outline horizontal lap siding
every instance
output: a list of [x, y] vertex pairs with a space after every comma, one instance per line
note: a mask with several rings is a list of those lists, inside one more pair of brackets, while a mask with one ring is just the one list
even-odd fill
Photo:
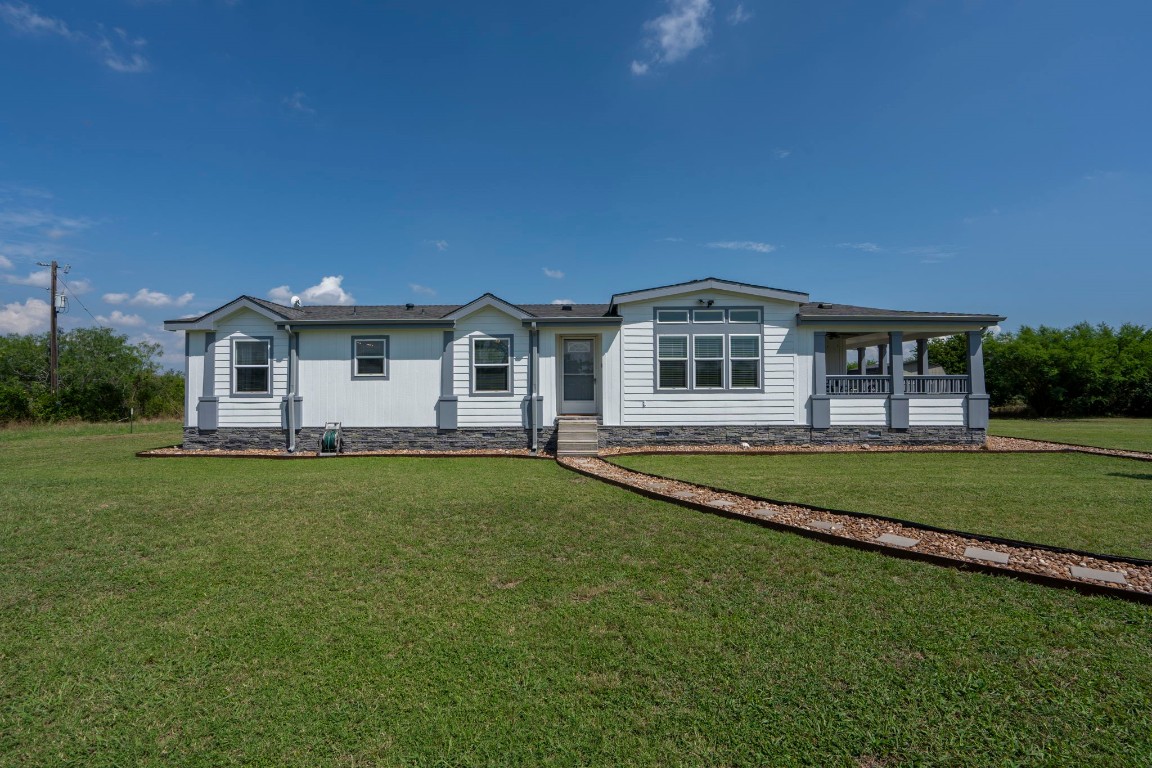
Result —
[[[400, 427], [435, 426], [440, 383], [440, 360], [443, 344], [442, 330], [377, 330], [320, 331], [306, 330], [300, 334], [299, 369], [303, 427], [319, 427], [329, 421], [337, 421], [348, 427]], [[388, 337], [387, 378], [352, 378], [352, 337]]]
[[965, 425], [965, 401], [963, 397], [951, 398], [923, 398], [911, 397], [909, 401], [909, 426], [923, 426], [938, 425], [961, 426]]
[[[795, 323], [796, 304], [760, 300], [715, 292], [704, 292], [620, 307], [623, 318], [621, 359], [622, 425], [720, 425], [799, 424], [798, 378], [800, 374]], [[713, 308], [746, 307], [759, 306], [763, 313], [762, 342], [762, 368], [763, 392], [743, 392], [736, 390], [706, 390], [667, 392], [655, 391], [654, 307], [683, 307], [696, 305], [698, 299], [713, 300]], [[721, 333], [727, 329], [726, 325], [700, 326], [699, 333], [707, 333], [711, 328]]]
[[887, 399], [884, 395], [879, 397], [854, 397], [832, 398], [830, 402], [830, 417], [832, 426], [851, 425], [882, 426], [887, 424]]
[[[287, 333], [276, 328], [273, 322], [250, 310], [241, 310], [217, 324], [215, 349], [215, 393], [219, 398], [219, 427], [280, 427], [282, 423], [281, 398], [287, 393], [288, 351]], [[232, 343], [234, 339], [243, 339], [270, 336], [273, 340], [272, 347], [271, 394], [256, 396], [232, 396]]]
[[[528, 364], [530, 354], [528, 329], [524, 328], [521, 321], [497, 310], [488, 307], [458, 321], [453, 346], [453, 377], [454, 393], [458, 398], [458, 427], [472, 427], [525, 426], [524, 402], [529, 393]], [[512, 392], [508, 394], [490, 395], [471, 395], [471, 338], [476, 337], [513, 335]]]

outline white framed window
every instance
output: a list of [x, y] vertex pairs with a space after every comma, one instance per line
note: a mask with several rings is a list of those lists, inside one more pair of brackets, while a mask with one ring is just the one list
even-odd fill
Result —
[[232, 352], [233, 370], [233, 394], [271, 394], [271, 340], [264, 338], [258, 339], [234, 339]]
[[724, 335], [694, 335], [693, 343], [694, 387], [698, 389], [720, 389], [724, 387]]
[[695, 309], [692, 313], [693, 323], [723, 323], [725, 319], [725, 310], [721, 309]]
[[477, 393], [510, 393], [512, 389], [512, 370], [511, 337], [473, 337], [472, 342], [472, 390]]
[[375, 337], [353, 337], [353, 376], [359, 378], [387, 378], [388, 374], [388, 336], [377, 336]]
[[662, 389], [688, 389], [688, 335], [662, 335], [657, 337], [657, 388]]
[[760, 387], [761, 357], [761, 337], [757, 335], [730, 335], [729, 340], [729, 355], [730, 361], [729, 386], [734, 389], [755, 389]]
[[661, 309], [656, 311], [656, 319], [657, 323], [677, 323], [681, 324], [689, 322], [689, 312], [685, 309]]
[[743, 309], [730, 309], [728, 313], [729, 323], [750, 323], [761, 324], [761, 310], [754, 308], [745, 308]]

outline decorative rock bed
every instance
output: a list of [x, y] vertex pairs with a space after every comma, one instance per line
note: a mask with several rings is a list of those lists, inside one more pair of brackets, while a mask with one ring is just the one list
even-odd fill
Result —
[[1047, 584], [1074, 587], [1084, 591], [1111, 594], [1152, 604], [1152, 561], [1095, 554], [946, 530], [898, 520], [771, 501], [629, 470], [597, 458], [563, 457], [558, 463], [582, 474], [598, 478], [651, 497], [721, 515], [746, 519], [771, 527], [799, 532], [832, 541], [962, 568], [1010, 574]]

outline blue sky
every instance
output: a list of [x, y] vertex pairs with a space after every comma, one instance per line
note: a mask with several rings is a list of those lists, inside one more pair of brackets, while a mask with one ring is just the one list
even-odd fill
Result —
[[1152, 179], [1149, 144], [1152, 133], [1152, 3], [1137, 2], [908, 1], [637, 0], [633, 2], [257, 2], [253, 0], [0, 0], [0, 332], [35, 332], [47, 327], [45, 280], [36, 262], [54, 258], [71, 265], [68, 325], [100, 323], [179, 348], [179, 337], [159, 330], [161, 319], [205, 312], [241, 294], [363, 303], [462, 303], [489, 289], [512, 302], [605, 301], [612, 293], [712, 275], [808, 292], [816, 299], [906, 309], [998, 312], [1010, 316], [1005, 326], [1094, 322], [1152, 324]]

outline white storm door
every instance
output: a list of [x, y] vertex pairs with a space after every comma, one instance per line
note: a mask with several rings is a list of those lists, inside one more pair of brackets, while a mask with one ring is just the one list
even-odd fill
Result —
[[561, 414], [598, 414], [596, 371], [596, 346], [594, 338], [562, 338], [561, 384]]

